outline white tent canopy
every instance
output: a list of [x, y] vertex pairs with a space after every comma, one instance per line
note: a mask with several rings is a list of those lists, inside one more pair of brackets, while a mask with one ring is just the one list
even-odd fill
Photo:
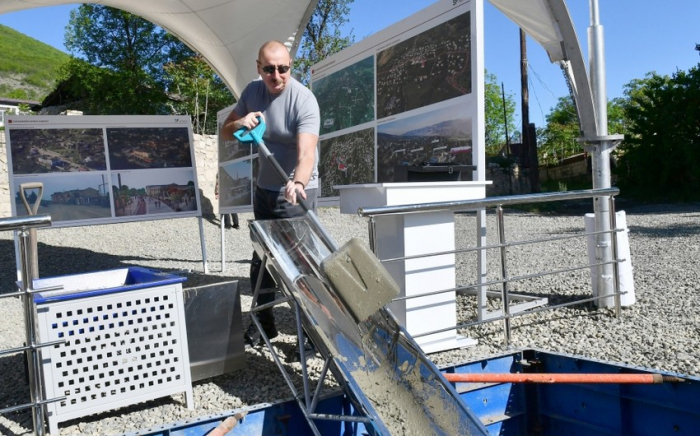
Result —
[[[118, 8], [140, 16], [169, 31], [193, 49], [202, 54], [227, 85], [236, 99], [247, 83], [258, 76], [255, 64], [258, 49], [263, 42], [274, 39], [282, 41], [289, 46], [291, 53], [295, 53], [305, 27], [319, 0], [209, 0], [100, 0], [80, 3], [93, 3]], [[0, 14], [38, 7], [78, 3], [74, 0], [0, 0]]]
[[546, 2], [538, 1], [504, 0], [490, 0], [491, 3], [513, 21], [541, 45], [547, 52], [552, 63], [566, 59], [562, 46], [563, 39], [556, 20]]

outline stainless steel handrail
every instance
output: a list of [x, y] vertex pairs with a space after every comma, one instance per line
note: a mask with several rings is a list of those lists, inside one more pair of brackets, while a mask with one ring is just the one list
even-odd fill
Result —
[[590, 198], [615, 196], [619, 194], [619, 188], [604, 188], [597, 189], [570, 191], [564, 192], [531, 194], [512, 196], [489, 197], [483, 199], [443, 202], [364, 208], [359, 208], [357, 214], [363, 217], [436, 211], [468, 211], [501, 206], [510, 206], [522, 204], [529, 204]]
[[[484, 246], [471, 247], [425, 254], [382, 259], [382, 262], [393, 262], [425, 257], [495, 249], [499, 249], [501, 266], [500, 279], [478, 284], [399, 297], [395, 301], [412, 299], [470, 288], [497, 284], [501, 285], [502, 315], [459, 325], [414, 335], [416, 338], [500, 320], [504, 323], [504, 345], [510, 345], [510, 321], [513, 317], [614, 297], [615, 316], [620, 317], [620, 296], [619, 263], [627, 259], [619, 259], [616, 238], [612, 238], [611, 250], [613, 254], [611, 262], [598, 262], [576, 267], [511, 277], [508, 276], [507, 259], [507, 248], [511, 246], [532, 244], [573, 238], [590, 235], [611, 234], [625, 230], [616, 228], [614, 196], [619, 194], [619, 188], [604, 188], [563, 192], [494, 197], [470, 200], [364, 208], [358, 208], [358, 215], [369, 218], [369, 238], [372, 249], [376, 252], [376, 226], [375, 218], [381, 216], [442, 211], [462, 212], [483, 210], [489, 208], [496, 208], [498, 243]], [[510, 206], [602, 197], [607, 197], [609, 204], [611, 230], [587, 232], [577, 235], [571, 235], [510, 242], [505, 239], [504, 206]], [[604, 265], [613, 264], [613, 278], [614, 292], [608, 295], [600, 295], [582, 300], [534, 309], [515, 314], [511, 313], [509, 284], [512, 282]]]
[[35, 215], [31, 216], [15, 217], [4, 218], [0, 218], [0, 231], [26, 230], [32, 228], [50, 227], [52, 223], [50, 215]]

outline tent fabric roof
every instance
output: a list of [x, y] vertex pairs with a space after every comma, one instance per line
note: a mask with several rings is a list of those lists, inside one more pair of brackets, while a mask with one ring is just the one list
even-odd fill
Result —
[[489, 0], [493, 5], [502, 12], [544, 47], [553, 63], [567, 58], [562, 47], [562, 42], [563, 38], [560, 32], [558, 24], [551, 11], [548, 2], [535, 0], [533, 1], [511, 0]]
[[[310, 16], [319, 0], [214, 0], [100, 0], [87, 2], [118, 8], [140, 16], [171, 32], [193, 49], [202, 54], [227, 85], [237, 99], [247, 83], [258, 77], [255, 61], [259, 47], [265, 41], [273, 39], [283, 41], [294, 55]], [[38, 7], [77, 3], [75, 0], [0, 0], [0, 14]]]

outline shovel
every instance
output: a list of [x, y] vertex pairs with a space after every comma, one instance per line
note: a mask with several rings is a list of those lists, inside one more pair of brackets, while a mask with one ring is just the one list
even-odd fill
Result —
[[[313, 211], [305, 200], [298, 195], [298, 202], [305, 211], [313, 226], [333, 253], [321, 262], [321, 271], [334, 287], [339, 297], [357, 323], [364, 321], [382, 307], [398, 296], [400, 291], [399, 287], [379, 260], [371, 251], [365, 242], [354, 237], [340, 248], [324, 228]], [[281, 179], [286, 182], [290, 178], [266, 147], [262, 139], [266, 126], [262, 118], [258, 117], [259, 124], [252, 129], [243, 128], [234, 133], [234, 137], [243, 143], [254, 143], [262, 155], [271, 162]]]
[[[43, 183], [39, 182], [30, 182], [28, 183], [23, 183], [19, 185], [19, 193], [28, 215], [33, 216], [37, 214], [39, 206], [43, 196]], [[31, 277], [35, 278], [39, 278], [38, 263], [37, 240], [37, 232], [35, 228], [31, 228], [29, 231], [29, 238], [31, 250], [30, 256], [31, 258], [32, 273]], [[38, 194], [34, 203], [30, 205], [27, 199], [26, 191], [33, 190], [38, 189]]]

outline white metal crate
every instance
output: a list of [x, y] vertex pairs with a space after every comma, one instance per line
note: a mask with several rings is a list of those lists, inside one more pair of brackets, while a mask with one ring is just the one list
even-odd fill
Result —
[[[99, 277], [114, 281], [114, 271], [108, 271], [102, 276], [98, 273], [36, 280], [35, 289], [64, 283], [64, 290], [39, 294], [36, 299], [38, 331], [42, 342], [65, 340], [64, 344], [42, 349], [42, 368], [46, 398], [67, 397], [62, 401], [47, 404], [49, 431], [56, 434], [60, 422], [177, 393], [185, 392], [186, 407], [192, 409], [193, 403], [182, 285], [171, 280], [144, 284], [140, 283], [109, 289], [100, 286]], [[70, 288], [78, 282], [83, 290], [87, 279], [94, 289], [88, 292], [72, 293]], [[41, 298], [52, 294], [59, 299]], [[80, 298], [84, 293], [92, 296]]]

